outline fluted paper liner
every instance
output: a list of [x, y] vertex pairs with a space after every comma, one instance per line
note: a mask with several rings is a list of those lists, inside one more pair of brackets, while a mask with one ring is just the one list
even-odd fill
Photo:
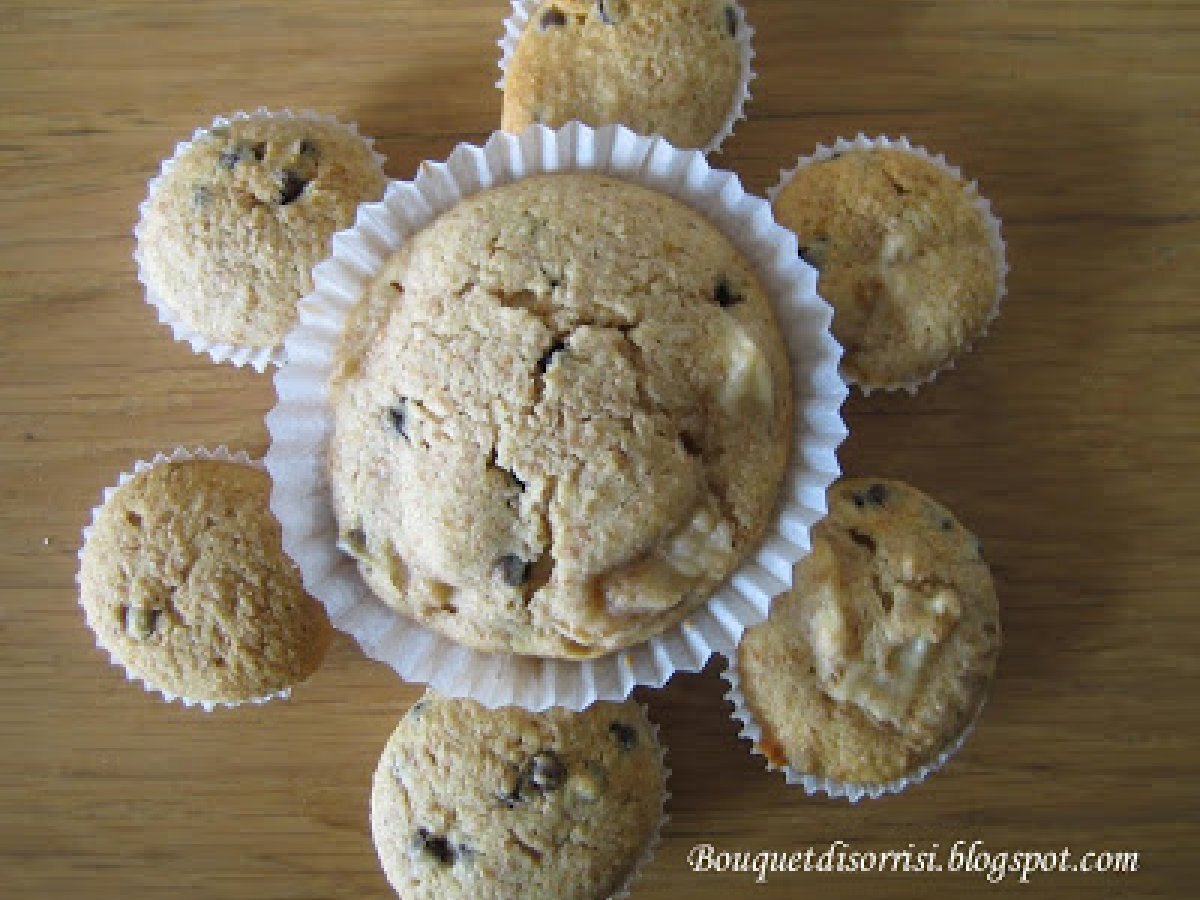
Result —
[[[104, 489], [101, 504], [92, 509], [88, 525], [83, 528], [81, 546], [77, 556], [82, 566], [83, 548], [88, 540], [97, 517], [102, 509], [112, 498], [116, 492], [134, 477], [163, 463], [196, 460], [211, 460], [231, 462], [265, 470], [264, 461], [252, 459], [245, 451], [231, 451], [223, 445], [213, 449], [200, 448], [192, 450], [179, 447], [169, 453], [157, 453], [151, 461], [137, 460], [132, 469], [121, 474], [116, 485]], [[249, 704], [263, 704], [275, 699], [282, 699], [290, 696], [292, 687], [288, 686], [277, 692], [243, 701], [212, 702], [176, 695], [150, 683], [140, 676], [133, 673], [108, 650], [102, 646], [97, 637], [96, 646], [108, 656], [111, 664], [122, 670], [127, 680], [141, 685], [146, 692], [159, 694], [168, 703], [179, 701], [186, 707], [200, 707], [209, 713], [218, 706], [232, 708]], [[77, 569], [76, 585], [82, 588], [80, 573]]]
[[[836, 369], [841, 350], [828, 331], [833, 312], [815, 293], [816, 272], [799, 258], [794, 234], [774, 223], [768, 202], [745, 192], [734, 174], [711, 168], [700, 151], [678, 152], [662, 139], [641, 137], [618, 125], [594, 129], [573, 121], [557, 131], [534, 125], [518, 136], [496, 132], [483, 147], [461, 144], [444, 163], [423, 163], [414, 182], [392, 182], [382, 202], [362, 205], [355, 226], [335, 236], [333, 257], [314, 268], [315, 290], [301, 302], [297, 326], [284, 342], [289, 362], [274, 376], [279, 402], [265, 419], [273, 441], [265, 459], [273, 479], [272, 507], [283, 528], [284, 548], [300, 566], [307, 590], [326, 604], [332, 624], [354, 636], [368, 655], [390, 665], [404, 680], [428, 683], [447, 696], [469, 696], [487, 706], [516, 705], [538, 711], [554, 704], [579, 710], [597, 700], [623, 700], [636, 685], [662, 686], [676, 671], [698, 671], [715, 651], [735, 648], [744, 628], [764, 620], [771, 599], [791, 584], [792, 565], [809, 550], [809, 528], [825, 514], [825, 491], [839, 474], [836, 449], [847, 433], [838, 413], [847, 391]], [[769, 294], [789, 351], [796, 407], [790, 465], [783, 481], [779, 508], [763, 542], [703, 606], [678, 625], [644, 643], [593, 660], [569, 661], [483, 652], [461, 646], [383, 604], [361, 580], [355, 561], [340, 551], [325, 464], [330, 425], [327, 382], [347, 315], [391, 254], [410, 235], [469, 195], [535, 174], [572, 170], [603, 173], [670, 194], [706, 215], [747, 258]]]
[[[744, 10], [738, 2], [731, 2], [728, 7], [733, 10], [738, 24], [737, 39], [739, 47], [740, 79], [731, 102], [730, 110], [716, 133], [701, 150], [706, 154], [719, 152], [724, 142], [732, 135], [737, 122], [746, 118], [745, 107], [751, 99], [750, 84], [757, 76], [753, 69], [753, 61], [756, 55], [753, 46], [754, 29], [749, 23]], [[501, 71], [501, 76], [495, 86], [503, 91], [508, 68], [522, 34], [537, 10], [547, 0], [511, 0], [512, 14], [503, 21], [504, 36], [496, 42], [502, 52], [498, 65]]]
[[721, 675], [730, 687], [724, 698], [733, 705], [732, 718], [741, 724], [739, 737], [750, 741], [752, 753], [765, 758], [767, 770], [783, 772], [787, 785], [800, 785], [809, 796], [824, 794], [830, 798], [843, 798], [854, 804], [864, 798], [878, 799], [883, 796], [902, 792], [911, 785], [919, 783], [945, 766], [949, 759], [959, 751], [973, 730], [986, 700], [986, 693], [964, 728], [936, 757], [898, 778], [887, 782], [847, 782], [802, 772], [790, 766], [778, 766], [761, 752], [762, 729], [750, 710], [742, 690], [736, 653], [726, 654], [728, 666]]
[[830, 147], [818, 143], [812, 156], [801, 157], [792, 168], [780, 171], [779, 181], [768, 190], [768, 198], [773, 205], [779, 194], [790, 182], [798, 170], [813, 163], [830, 159], [836, 154], [852, 150], [890, 149], [908, 152], [928, 161], [962, 184], [964, 189], [983, 219], [998, 270], [997, 293], [992, 307], [978, 335], [966, 343], [938, 367], [925, 375], [912, 380], [879, 386], [864, 385], [843, 371], [843, 376], [849, 383], [857, 385], [864, 395], [869, 395], [874, 390], [893, 391], [904, 390], [913, 395], [922, 385], [933, 381], [943, 372], [953, 368], [957, 359], [972, 351], [974, 343], [986, 336], [991, 324], [999, 314], [1002, 301], [1006, 295], [1006, 277], [1010, 269], [1006, 261], [1006, 246], [1001, 233], [1001, 222], [993, 212], [990, 202], [979, 194], [976, 180], [967, 182], [959, 168], [948, 163], [943, 154], [934, 155], [922, 146], [913, 146], [907, 137], [892, 139], [885, 136], [870, 139], [860, 132], [853, 140], [839, 138]]
[[284, 360], [283, 345], [265, 348], [212, 341], [192, 328], [171, 309], [144, 272], [140, 246], [142, 227], [148, 208], [149, 198], [155, 193], [161, 180], [171, 171], [177, 159], [189, 149], [194, 142], [208, 136], [214, 129], [228, 126], [232, 121], [254, 118], [281, 118], [300, 119], [339, 126], [366, 144], [381, 174], [385, 157], [374, 150], [374, 140], [359, 133], [356, 124], [339, 122], [335, 117], [306, 110], [295, 112], [287, 109], [271, 111], [261, 107], [252, 112], [238, 111], [229, 116], [217, 116], [209, 126], [196, 129], [190, 140], [177, 143], [173, 155], [162, 163], [159, 173], [148, 182], [146, 197], [138, 207], [139, 219], [134, 229], [135, 244], [134, 259], [137, 265], [137, 280], [143, 285], [146, 302], [155, 308], [159, 321], [170, 328], [175, 341], [188, 343], [194, 352], [207, 355], [216, 363], [227, 362], [239, 367], [248, 366], [263, 373], [269, 365], [280, 366]]

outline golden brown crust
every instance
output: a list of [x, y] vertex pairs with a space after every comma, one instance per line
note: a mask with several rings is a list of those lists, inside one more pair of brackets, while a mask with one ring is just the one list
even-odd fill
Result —
[[99, 511], [83, 548], [80, 575], [82, 606], [99, 643], [126, 669], [156, 689], [202, 703], [233, 703], [269, 696], [306, 678], [320, 666], [332, 633], [323, 607], [304, 592], [298, 571], [282, 551], [279, 526], [268, 509], [269, 477], [263, 470], [232, 462], [194, 460], [162, 463], [135, 476], [115, 492]]
[[988, 567], [980, 557], [976, 540], [944, 508], [908, 485], [887, 480], [849, 479], [830, 489], [830, 515], [813, 529], [813, 552], [796, 566], [794, 589], [775, 600], [768, 621], [747, 631], [738, 652], [741, 689], [750, 712], [762, 730], [761, 751], [773, 762], [806, 774], [854, 783], [883, 783], [900, 777], [933, 760], [959, 736], [978, 710], [993, 673], [1000, 643], [998, 606]]
[[665, 794], [665, 774], [661, 748], [641, 707], [633, 702], [595, 704], [579, 714], [556, 708], [537, 714], [510, 707], [490, 711], [473, 701], [447, 699], [430, 692], [401, 720], [382, 754], [372, 783], [371, 822], [376, 848], [391, 886], [406, 900], [482, 900], [515, 898], [607, 898], [626, 881], [660, 825]]
[[730, 5], [720, 0], [552, 0], [539, 6], [524, 31], [506, 70], [502, 128], [516, 132], [536, 122], [556, 128], [575, 118], [594, 126], [621, 123], [642, 134], [661, 134], [678, 148], [705, 148], [721, 128], [732, 109], [742, 77], [737, 18]]
[[777, 197], [773, 208], [779, 222], [797, 233], [802, 255], [820, 271], [819, 292], [834, 308], [833, 332], [845, 349], [843, 372], [867, 387], [894, 387], [913, 383], [933, 373], [982, 333], [998, 299], [1000, 271], [984, 217], [963, 182], [928, 160], [906, 150], [847, 150], [835, 158], [802, 166]]
[[386, 602], [463, 643], [484, 649], [560, 657], [592, 657], [645, 639], [675, 623], [699, 604], [761, 539], [773, 512], [790, 442], [791, 390], [786, 355], [767, 297], [744, 259], [712, 225], [677, 201], [635, 185], [589, 174], [531, 178], [467, 200], [412, 238], [387, 265], [354, 315], [341, 349], [332, 391], [331, 485], [344, 548], [359, 560], [365, 579]]

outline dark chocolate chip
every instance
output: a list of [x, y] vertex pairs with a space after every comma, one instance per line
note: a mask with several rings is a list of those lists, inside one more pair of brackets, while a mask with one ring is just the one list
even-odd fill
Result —
[[686, 431], [680, 433], [680, 441], [685, 452], [692, 456], [698, 456], [702, 454], [702, 449], [698, 440], [694, 435]]
[[400, 405], [389, 408], [388, 413], [389, 420], [393, 429], [401, 436], [408, 440], [409, 436], [406, 429], [406, 412], [407, 400], [401, 397]]
[[638, 743], [638, 733], [636, 729], [632, 727], [619, 722], [614, 722], [610, 725], [609, 732], [615, 741], [620, 750], [627, 752], [631, 751], [637, 747]]
[[736, 37], [738, 32], [738, 19], [736, 11], [732, 5], [725, 8], [725, 22], [727, 31], [731, 37]]
[[256, 142], [250, 146], [250, 150], [256, 161], [261, 161], [265, 158], [266, 150], [266, 142]]
[[714, 298], [720, 307], [724, 308], [728, 308], [742, 301], [744, 298], [734, 292], [729, 282], [725, 278], [721, 278], [717, 283], [714, 290]]
[[452, 865], [455, 860], [456, 852], [454, 847], [444, 836], [431, 834], [427, 828], [419, 827], [413, 839], [413, 845], [415, 849], [431, 857], [442, 865]]
[[288, 205], [300, 197], [309, 183], [309, 179], [304, 178], [290, 170], [285, 170], [283, 174], [280, 199], [280, 205]]
[[519, 587], [525, 584], [528, 580], [531, 568], [531, 564], [515, 554], [507, 554], [497, 560], [496, 568], [503, 582], [512, 587]]
[[597, 4], [596, 4], [599, 17], [603, 23], [610, 26], [615, 24], [615, 20], [608, 9], [607, 9], [605, 0], [597, 0]]
[[567, 779], [567, 767], [555, 752], [547, 750], [536, 752], [531, 758], [522, 775], [522, 785], [534, 793], [548, 793], [560, 789]]
[[298, 149], [298, 153], [302, 156], [315, 158], [319, 156], [319, 149], [317, 143], [310, 139], [306, 138], [301, 140]]
[[953, 531], [953, 521], [948, 518], [941, 520], [940, 526], [943, 531], [948, 532]]
[[851, 528], [848, 532], [849, 536], [853, 542], [865, 548], [873, 555], [876, 551], [876, 543], [872, 537], [864, 532]]
[[554, 28], [562, 28], [568, 23], [565, 15], [561, 10], [556, 7], [549, 7], [543, 14], [539, 22], [540, 30], [545, 31]]
[[537, 362], [536, 370], [539, 375], [544, 375], [547, 371], [553, 360], [556, 355], [561, 352], [566, 351], [567, 347], [566, 342], [561, 339], [557, 339], [548, 349]]
[[878, 506], [883, 506], [887, 498], [887, 489], [883, 484], [875, 483], [866, 491], [866, 499], [872, 504]]

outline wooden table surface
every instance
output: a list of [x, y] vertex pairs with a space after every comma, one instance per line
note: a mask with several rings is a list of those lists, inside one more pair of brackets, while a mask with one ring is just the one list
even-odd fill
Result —
[[[992, 897], [1197, 896], [1200, 853], [1197, 702], [1200, 614], [1200, 416], [1200, 3], [1141, 0], [747, 1], [759, 55], [750, 116], [716, 159], [762, 193], [797, 155], [841, 134], [906, 134], [965, 167], [1002, 216], [1013, 270], [1003, 313], [977, 351], [918, 395], [850, 397], [843, 470], [905, 478], [942, 499], [983, 539], [1001, 598], [1006, 642], [990, 704], [975, 735], [945, 771], [902, 796], [858, 805], [809, 799], [751, 758], [728, 716], [718, 663], [645, 696], [671, 750], [671, 822], [636, 897]], [[165, 704], [123, 681], [94, 647], [75, 602], [78, 531], [103, 488], [134, 460], [177, 445], [226, 445], [265, 452], [264, 414], [275, 402], [271, 378], [198, 358], [157, 323], [133, 275], [131, 229], [148, 177], [192, 127], [240, 107], [311, 107], [355, 122], [378, 139], [392, 177], [409, 178], [421, 160], [443, 158], [458, 141], [482, 141], [499, 120], [495, 42], [508, 7], [502, 0], [190, 3], [5, 0], [0, 6], [0, 757], [0, 895], [16, 898], [389, 898], [367, 830], [367, 790], [375, 759], [398, 716], [418, 693], [339, 636], [325, 668], [288, 703], [208, 715]], [[686, 857], [698, 842], [723, 850], [821, 852], [838, 840], [856, 851], [933, 850], [946, 865], [956, 841], [991, 853], [1137, 851], [1137, 873], [1010, 875], [994, 886], [980, 873], [774, 874], [761, 886], [749, 874], [692, 873]]]

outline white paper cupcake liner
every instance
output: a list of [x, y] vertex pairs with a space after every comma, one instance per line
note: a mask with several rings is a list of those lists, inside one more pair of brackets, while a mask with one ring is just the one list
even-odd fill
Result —
[[739, 737], [751, 741], [751, 752], [765, 760], [768, 771], [779, 771], [783, 773], [787, 784], [801, 786], [806, 794], [813, 796], [823, 794], [834, 799], [843, 798], [855, 804], [864, 798], [878, 799], [886, 794], [898, 794], [910, 786], [924, 781], [929, 775], [941, 769], [961, 748], [973, 730], [986, 700], [986, 694], [961, 732], [933, 759], [901, 777], [887, 782], [849, 782], [803, 773], [789, 766], [777, 766], [760, 751], [762, 730], [749, 708], [740, 686], [741, 682], [736, 653], [726, 654], [728, 664], [721, 676], [730, 687], [724, 698], [733, 705], [732, 718], [741, 724]]
[[[149, 461], [137, 460], [131, 470], [121, 473], [116, 485], [104, 489], [101, 503], [92, 509], [88, 524], [82, 530], [82, 542], [77, 557], [82, 565], [84, 547], [88, 540], [97, 517], [116, 492], [134, 477], [163, 463], [194, 460], [213, 460], [231, 462], [265, 470], [264, 461], [252, 459], [245, 451], [231, 451], [223, 445], [211, 450], [206, 448], [188, 449], [179, 447], [168, 454], [158, 453]], [[242, 701], [213, 702], [176, 695], [150, 683], [140, 676], [133, 673], [106, 648], [102, 645], [97, 637], [95, 646], [107, 655], [111, 664], [122, 671], [128, 681], [139, 684], [149, 693], [158, 694], [168, 703], [178, 701], [186, 707], [199, 707], [210, 713], [218, 706], [232, 708], [249, 704], [263, 704], [272, 700], [289, 698], [292, 690], [290, 686], [271, 694]], [[80, 571], [76, 570], [76, 585], [82, 588]], [[81, 597], [78, 603], [83, 610]]]
[[[368, 656], [389, 664], [404, 680], [428, 683], [447, 696], [469, 696], [487, 706], [516, 705], [538, 711], [554, 704], [579, 710], [597, 700], [623, 700], [636, 685], [661, 686], [677, 671], [699, 671], [714, 651], [734, 649], [744, 628], [764, 620], [771, 599], [791, 584], [792, 565], [809, 551], [809, 528], [825, 514], [825, 491], [839, 473], [836, 450], [847, 433], [838, 412], [847, 390], [836, 369], [841, 350], [828, 331], [833, 311], [815, 294], [816, 274], [798, 255], [794, 234], [774, 223], [767, 202], [745, 192], [734, 174], [711, 168], [700, 151], [678, 152], [662, 139], [641, 137], [618, 125], [594, 129], [573, 121], [557, 131], [534, 125], [518, 136], [496, 132], [483, 147], [460, 145], [444, 163], [423, 163], [414, 182], [392, 182], [382, 202], [362, 205], [356, 226], [335, 236], [333, 257], [314, 269], [315, 291], [301, 302], [297, 326], [285, 341], [289, 362], [274, 376], [279, 402], [265, 419], [273, 441], [265, 459], [273, 478], [272, 507], [283, 527], [284, 548], [300, 566], [307, 590], [326, 604], [332, 623], [356, 638]], [[767, 289], [789, 351], [796, 405], [790, 465], [782, 485], [779, 510], [761, 546], [702, 607], [676, 626], [640, 645], [592, 660], [569, 661], [480, 652], [455, 643], [383, 604], [360, 579], [356, 563], [340, 551], [325, 463], [330, 424], [326, 385], [347, 315], [386, 260], [406, 238], [467, 196], [538, 173], [571, 170], [602, 173], [668, 193], [706, 215], [746, 257]]]
[[963, 355], [972, 351], [974, 343], [986, 336], [991, 324], [999, 314], [1001, 304], [1007, 292], [1006, 277], [1010, 269], [1006, 260], [1006, 246], [1001, 233], [1001, 222], [993, 212], [990, 202], [979, 193], [976, 181], [967, 182], [958, 167], [949, 164], [943, 154], [933, 155], [922, 146], [913, 146], [907, 137], [892, 139], [885, 136], [870, 139], [860, 132], [853, 140], [838, 137], [832, 146], [818, 144], [811, 156], [801, 157], [793, 168], [781, 170], [779, 181], [768, 190], [768, 198], [773, 205], [779, 194], [799, 170], [813, 163], [828, 160], [836, 154], [852, 150], [888, 149], [908, 152], [930, 162], [963, 184], [965, 191], [981, 214], [998, 267], [997, 293], [992, 307], [979, 334], [965, 344], [945, 362], [933, 371], [916, 379], [880, 386], [863, 385], [845, 372], [841, 373], [848, 383], [856, 384], [866, 397], [874, 390], [893, 391], [904, 390], [913, 395], [922, 385], [932, 382], [943, 372], [954, 368], [955, 362]]
[[374, 150], [374, 139], [359, 133], [355, 123], [340, 123], [336, 118], [306, 110], [294, 112], [288, 109], [273, 111], [261, 107], [252, 112], [238, 111], [229, 116], [217, 116], [209, 126], [196, 129], [190, 140], [177, 143], [172, 157], [163, 161], [159, 173], [148, 182], [146, 198], [138, 207], [139, 219], [134, 228], [135, 245], [134, 258], [137, 268], [137, 279], [143, 285], [146, 302], [155, 308], [159, 321], [170, 328], [176, 341], [188, 343], [194, 352], [208, 355], [216, 363], [230, 363], [238, 367], [248, 366], [262, 373], [270, 365], [280, 366], [285, 359], [282, 345], [270, 348], [254, 347], [212, 341], [195, 331], [172, 310], [144, 272], [141, 250], [141, 234], [149, 203], [163, 177], [174, 167], [175, 161], [197, 141], [209, 135], [213, 129], [228, 126], [232, 121], [254, 118], [278, 118], [299, 119], [339, 126], [366, 144], [381, 174], [386, 157]]
[[[752, 97], [749, 85], [757, 76], [753, 69], [753, 61], [756, 55], [753, 46], [754, 29], [749, 23], [741, 3], [733, 2], [729, 4], [737, 19], [737, 39], [739, 46], [740, 67], [741, 77], [733, 98], [729, 112], [717, 132], [701, 150], [706, 154], [719, 152], [725, 140], [731, 136], [738, 121], [746, 119], [745, 108]], [[498, 64], [502, 74], [495, 86], [503, 91], [507, 70], [521, 36], [536, 11], [546, 0], [510, 0], [513, 12], [503, 23], [504, 36], [496, 42], [501, 49], [501, 57]]]

